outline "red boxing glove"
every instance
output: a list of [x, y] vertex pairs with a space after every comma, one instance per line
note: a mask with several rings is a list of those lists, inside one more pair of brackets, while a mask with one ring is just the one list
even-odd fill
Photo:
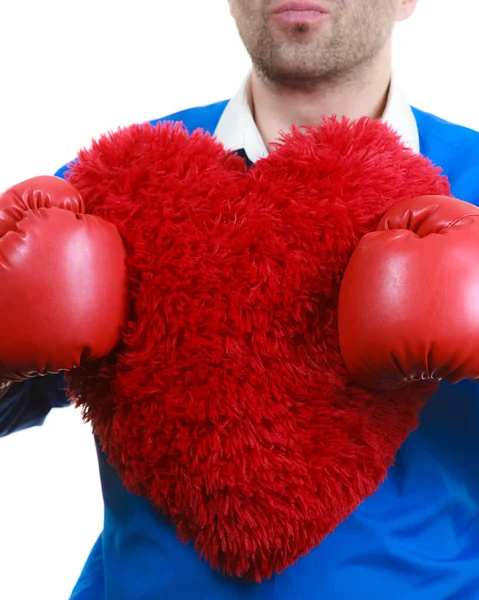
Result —
[[69, 369], [78, 365], [87, 358], [99, 358], [109, 353], [117, 343], [126, 317], [126, 271], [124, 246], [116, 226], [100, 218], [85, 214], [82, 198], [69, 183], [59, 178], [46, 176], [31, 179], [12, 187], [0, 196], [0, 380], [16, 380]]
[[346, 367], [357, 381], [367, 387], [379, 389], [397, 388], [411, 381], [429, 378], [444, 379], [454, 383], [464, 379], [479, 378], [479, 208], [453, 198], [438, 196], [425, 196], [400, 202], [383, 217], [376, 231], [362, 238], [349, 263], [341, 285], [338, 315], [339, 336], [341, 351]]

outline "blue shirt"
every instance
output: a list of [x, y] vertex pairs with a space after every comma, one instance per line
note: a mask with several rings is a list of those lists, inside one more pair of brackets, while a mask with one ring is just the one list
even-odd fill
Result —
[[[379, 600], [479, 600], [479, 385], [470, 381], [453, 386], [444, 382], [422, 413], [420, 427], [412, 433], [399, 452], [394, 466], [390, 468], [387, 479], [373, 496], [368, 499], [319, 546], [283, 573], [259, 584], [223, 576], [200, 560], [191, 544], [183, 545], [176, 537], [175, 528], [147, 501], [128, 492], [99, 449], [98, 453], [105, 506], [104, 529], [93, 549], [70, 600], [158, 600], [162, 599], [229, 600], [348, 600], [365, 598]], [[442, 168], [451, 181], [453, 194], [479, 206], [479, 134], [414, 109], [420, 140], [421, 152]], [[65, 403], [60, 376], [51, 376], [16, 385], [0, 403], [0, 430], [4, 433], [40, 422], [51, 407]], [[198, 127], [213, 132], [227, 103], [223, 102], [178, 113], [167, 118], [184, 122], [190, 131]], [[65, 167], [56, 174], [64, 175]]]

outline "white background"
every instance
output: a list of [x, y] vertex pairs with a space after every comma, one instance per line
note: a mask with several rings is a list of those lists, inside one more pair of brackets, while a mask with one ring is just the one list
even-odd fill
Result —
[[[0, 190], [23, 179], [40, 174], [50, 174], [77, 154], [77, 150], [108, 129], [156, 118], [186, 107], [230, 98], [250, 66], [228, 11], [227, 0], [76, 0], [1, 0], [0, 17]], [[44, 426], [0, 440], [0, 599], [5, 600], [67, 600], [87, 556], [102, 527], [102, 505], [95, 454], [89, 427], [82, 425], [79, 412], [72, 408], [52, 412]], [[479, 7], [474, 0], [421, 0], [415, 18], [397, 28], [394, 62], [405, 92], [412, 104], [448, 119], [479, 130], [479, 103], [477, 60], [479, 56]]]

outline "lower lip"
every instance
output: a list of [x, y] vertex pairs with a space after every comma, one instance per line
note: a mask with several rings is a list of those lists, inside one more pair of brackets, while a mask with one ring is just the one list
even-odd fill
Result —
[[325, 19], [328, 15], [328, 13], [311, 10], [288, 10], [278, 13], [274, 13], [275, 20], [285, 23], [292, 24], [308, 24], [317, 22]]

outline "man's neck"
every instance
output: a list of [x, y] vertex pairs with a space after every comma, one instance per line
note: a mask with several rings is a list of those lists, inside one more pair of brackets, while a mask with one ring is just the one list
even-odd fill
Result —
[[305, 126], [320, 123], [324, 117], [335, 115], [339, 117], [345, 116], [354, 119], [364, 116], [379, 118], [384, 113], [391, 76], [390, 49], [386, 48], [383, 54], [352, 75], [321, 82], [308, 89], [274, 83], [260, 76], [253, 70], [250, 82], [250, 98], [253, 115], [257, 126], [267, 146], [278, 140], [280, 133], [290, 131], [292, 125]]

